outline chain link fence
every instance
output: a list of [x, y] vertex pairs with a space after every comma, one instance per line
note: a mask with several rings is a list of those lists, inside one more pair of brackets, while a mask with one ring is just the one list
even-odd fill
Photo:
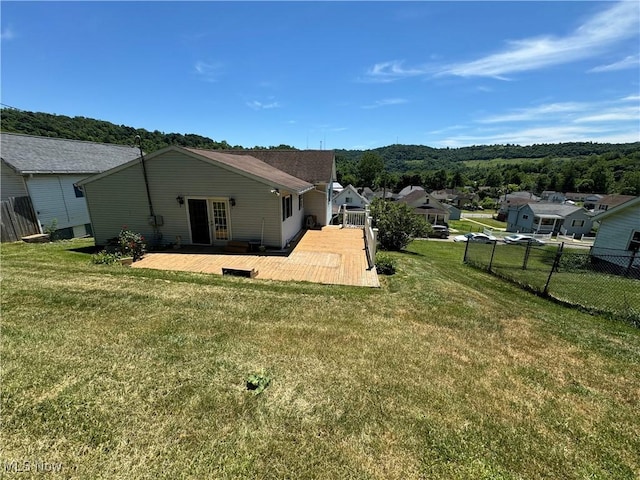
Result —
[[594, 313], [607, 314], [628, 321], [640, 328], [640, 255], [636, 252], [593, 248], [585, 250], [565, 248], [564, 243], [558, 245], [504, 244], [493, 242], [488, 244], [468, 242], [465, 249], [464, 262], [475, 267], [485, 269], [491, 273], [511, 281], [530, 291]]

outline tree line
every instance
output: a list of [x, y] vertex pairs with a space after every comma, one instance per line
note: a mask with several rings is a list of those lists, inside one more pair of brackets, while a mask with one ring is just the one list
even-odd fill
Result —
[[[216, 141], [210, 138], [195, 134], [165, 133], [157, 130], [151, 131], [141, 128], [135, 128], [123, 125], [117, 125], [107, 121], [93, 119], [80, 116], [72, 117], [39, 112], [32, 112], [3, 107], [0, 111], [1, 131], [39, 136], [61, 138], [124, 145], [133, 145], [136, 134], [142, 138], [144, 150], [149, 153], [171, 145], [194, 148], [209, 149], [245, 149], [238, 145], [233, 146], [224, 141]], [[254, 146], [258, 149], [274, 148], [281, 149], [290, 149], [294, 148], [287, 145], [280, 145], [276, 147]]]
[[[530, 190], [539, 193], [545, 190], [567, 192], [640, 194], [640, 142], [619, 144], [584, 142], [519, 146], [517, 145], [490, 145], [455, 148], [436, 148], [420, 145], [392, 145], [370, 150], [335, 150], [338, 181], [345, 185], [377, 187], [398, 190], [408, 185], [420, 185], [430, 190], [449, 188], [470, 188], [489, 187], [496, 191]], [[149, 153], [171, 145], [208, 149], [244, 149], [245, 147], [194, 134], [168, 133], [147, 130], [79, 116], [74, 117], [6, 108], [1, 108], [0, 113], [2, 131], [116, 144], [132, 145], [137, 134], [142, 138], [144, 150]], [[259, 149], [295, 149], [289, 145], [281, 144], [277, 146], [253, 146]]]
[[[356, 153], [352, 151], [335, 151], [339, 182], [344, 185], [367, 186], [375, 188], [385, 188], [397, 191], [409, 185], [419, 185], [429, 190], [452, 189], [467, 189], [478, 191], [482, 187], [489, 187], [490, 194], [494, 195], [509, 191], [523, 190], [540, 193], [546, 190], [587, 193], [640, 195], [640, 142], [628, 144], [593, 144], [585, 143], [556, 145], [558, 153], [537, 157], [554, 145], [511, 148], [519, 154], [516, 162], [511, 158], [489, 157], [487, 152], [499, 152], [499, 146], [468, 147], [452, 150], [413, 146], [393, 146]], [[466, 164], [470, 151], [476, 152], [487, 161], [475, 162], [470, 166]], [[404, 155], [393, 156], [401, 150], [416, 152], [407, 160], [400, 160]]]

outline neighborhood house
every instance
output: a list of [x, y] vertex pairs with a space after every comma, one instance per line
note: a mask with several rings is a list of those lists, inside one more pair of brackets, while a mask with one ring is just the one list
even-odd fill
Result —
[[592, 227], [592, 217], [587, 210], [581, 207], [567, 204], [541, 203], [532, 203], [509, 208], [507, 218], [507, 232], [543, 234], [557, 234], [581, 236], [590, 232]]
[[353, 185], [348, 185], [336, 193], [335, 192], [332, 202], [333, 205], [332, 209], [334, 215], [339, 213], [341, 207], [346, 206], [346, 210], [353, 210], [364, 211], [365, 209], [370, 203], [368, 199], [361, 195]]
[[599, 228], [591, 252], [594, 257], [606, 262], [617, 265], [623, 269], [628, 270], [634, 268], [637, 275], [640, 275], [640, 197], [630, 197], [631, 199], [608, 209], [593, 217], [594, 222], [599, 222]]
[[40, 225], [40, 231], [49, 228], [56, 229], [59, 237], [78, 237], [91, 234], [90, 220], [83, 192], [76, 184], [91, 175], [104, 171], [127, 162], [139, 156], [139, 149], [126, 146], [8, 133], [1, 133], [1, 193], [3, 201], [18, 197], [29, 197]]
[[305, 228], [328, 225], [331, 218], [331, 204], [332, 182], [336, 179], [334, 151], [314, 150], [205, 150], [171, 146], [79, 182], [86, 194], [96, 245], [106, 245], [126, 225], [128, 229], [142, 233], [152, 245], [184, 244], [224, 246], [237, 242], [283, 249]]

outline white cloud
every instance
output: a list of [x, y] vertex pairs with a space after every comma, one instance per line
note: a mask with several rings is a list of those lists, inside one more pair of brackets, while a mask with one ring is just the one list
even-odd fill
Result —
[[637, 36], [640, 29], [640, 20], [637, 3], [633, 1], [622, 1], [594, 16], [572, 32], [565, 36], [543, 35], [536, 37], [510, 41], [502, 51], [472, 61], [455, 63], [438, 67], [431, 65], [406, 68], [401, 61], [396, 60], [375, 64], [366, 74], [369, 81], [390, 82], [404, 78], [434, 74], [439, 76], [446, 75], [465, 77], [489, 77], [506, 80], [508, 75], [577, 61], [596, 56], [609, 49], [620, 41], [630, 37]]
[[366, 72], [367, 80], [370, 81], [384, 83], [392, 82], [399, 79], [418, 76], [422, 76], [429, 73], [433, 73], [435, 71], [426, 67], [410, 68], [408, 69], [403, 67], [403, 61], [397, 60], [384, 62], [376, 64]]
[[638, 69], [640, 66], [640, 56], [637, 55], [633, 56], [628, 56], [621, 60], [617, 62], [611, 64], [603, 65], [590, 69], [589, 72], [596, 73], [622, 70], [634, 68]]
[[624, 108], [613, 108], [575, 119], [575, 123], [589, 123], [618, 122], [635, 121], [640, 122], [640, 107], [626, 107]]
[[638, 131], [633, 129], [616, 130], [597, 127], [586, 128], [582, 126], [570, 125], [566, 126], [554, 125], [555, 126], [536, 127], [493, 133], [474, 132], [469, 134], [446, 137], [433, 143], [437, 146], [444, 147], [458, 147], [474, 145], [513, 144], [524, 145], [558, 143], [589, 141], [604, 143], [630, 143], [638, 141]]
[[246, 102], [246, 105], [251, 108], [255, 110], [263, 110], [270, 109], [279, 108], [282, 106], [278, 103], [280, 102], [275, 101], [267, 103], [264, 103], [257, 100], [252, 100], [254, 101], [250, 101]]
[[630, 95], [626, 97], [592, 102], [561, 102], [544, 104], [489, 116], [477, 119], [475, 123], [442, 130], [428, 133], [435, 138], [430, 143], [438, 146], [458, 147], [471, 145], [510, 144], [529, 145], [533, 144], [587, 141], [615, 143], [625, 143], [638, 142], [640, 138], [640, 106], [638, 102], [640, 96]]
[[440, 73], [465, 77], [472, 76], [484, 76], [501, 78], [505, 75], [567, 63], [591, 57], [605, 50], [619, 41], [629, 37], [637, 35], [640, 21], [637, 3], [633, 1], [623, 1], [596, 15], [573, 32], [565, 37], [546, 36], [509, 42], [509, 47], [504, 51], [470, 62], [454, 64], [444, 68]]
[[392, 98], [388, 99], [378, 100], [371, 104], [362, 106], [361, 108], [366, 109], [371, 109], [394, 105], [404, 104], [408, 102], [406, 99], [398, 98]]
[[197, 61], [194, 67], [196, 74], [202, 79], [206, 81], [212, 82], [217, 81], [220, 76], [222, 72], [222, 64], [218, 63], [209, 63], [202, 61]]
[[[514, 122], [532, 122], [536, 121], [572, 123], [615, 122], [622, 122], [631, 121], [640, 122], [640, 108], [637, 104], [640, 96], [631, 96], [607, 101], [587, 102], [563, 102], [539, 105], [534, 107], [519, 109], [510, 112], [489, 116], [476, 121], [481, 124], [494, 124]], [[636, 102], [636, 106], [620, 107], [619, 103]]]
[[566, 102], [564, 103], [556, 103], [538, 106], [525, 109], [519, 109], [509, 113], [487, 117], [479, 120], [480, 123], [499, 123], [519, 121], [529, 121], [547, 118], [551, 115], [563, 114], [566, 115], [590, 109], [588, 105], [583, 103]]

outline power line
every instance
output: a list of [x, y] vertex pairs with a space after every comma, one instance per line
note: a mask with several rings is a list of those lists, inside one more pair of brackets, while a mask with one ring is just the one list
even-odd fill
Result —
[[16, 107], [13, 107], [13, 106], [2, 103], [0, 103], [1, 106], [6, 107], [12, 109], [21, 111], [22, 110]]

